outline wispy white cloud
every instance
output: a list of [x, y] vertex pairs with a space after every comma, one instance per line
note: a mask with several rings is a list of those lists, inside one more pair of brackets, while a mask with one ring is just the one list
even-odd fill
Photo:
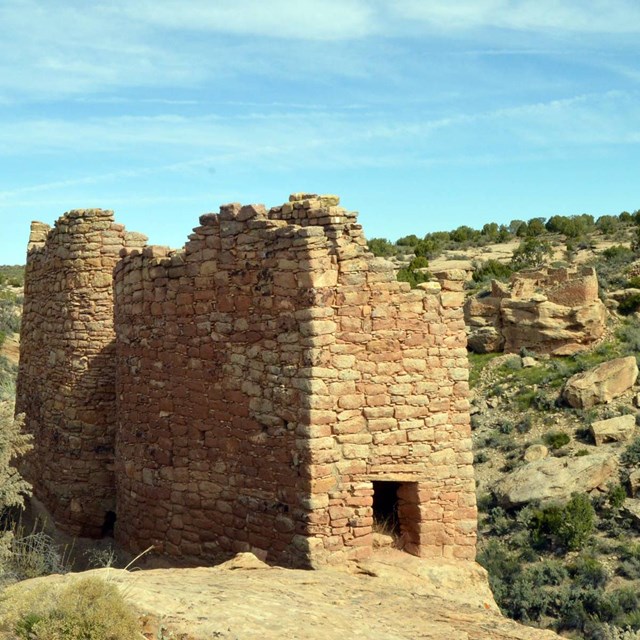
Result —
[[[204, 171], [208, 166], [297, 167], [303, 157], [307, 167], [400, 165], [404, 163], [436, 162], [449, 163], [485, 156], [496, 143], [519, 154], [547, 149], [582, 149], [600, 145], [619, 145], [636, 144], [640, 141], [640, 113], [637, 109], [638, 94], [612, 91], [602, 94], [584, 94], [564, 99], [542, 101], [489, 110], [472, 110], [426, 119], [411, 112], [391, 119], [388, 112], [360, 111], [353, 114], [347, 111], [300, 111], [246, 114], [226, 117], [215, 115], [188, 117], [180, 115], [102, 117], [83, 120], [43, 119], [22, 121], [19, 128], [10, 123], [0, 126], [0, 154], [9, 157], [74, 154], [81, 158], [97, 154], [123, 158], [124, 169], [94, 177], [80, 178], [78, 184], [146, 174], [169, 172]], [[164, 163], [152, 162], [158, 156], [166, 158]], [[510, 154], [507, 150], [502, 157], [508, 163]]]
[[408, 55], [412, 45], [423, 47], [428, 38], [465, 37], [466, 49], [484, 55], [545, 55], [548, 43], [482, 35], [485, 30], [500, 29], [541, 35], [555, 33], [615, 36], [640, 33], [640, 5], [629, 0], [389, 0], [247, 0], [189, 1], [113, 0], [103, 3], [88, 3], [77, 0], [4, 0], [0, 5], [0, 101], [79, 95], [90, 96], [134, 88], [182, 89], [207, 87], [213, 92], [231, 77], [276, 77], [309, 81], [315, 77], [395, 77], [400, 71], [392, 56], [380, 55], [389, 42], [395, 42]]
[[165, 0], [161, 3], [143, 0], [121, 5], [129, 16], [138, 21], [171, 30], [182, 29], [222, 34], [254, 36], [291, 40], [295, 43], [302, 40], [336, 40], [369, 36], [380, 26], [373, 4], [360, 0], [273, 0], [218, 0], [214, 3], [206, 0], [192, 0], [187, 3], [177, 0]]
[[491, 27], [531, 31], [543, 31], [552, 30], [589, 33], [640, 33], [640, 8], [637, 3], [627, 0], [457, 0], [453, 3], [449, 0], [398, 0], [395, 4], [398, 14], [408, 20], [420, 20], [426, 25], [441, 29], [463, 29]]

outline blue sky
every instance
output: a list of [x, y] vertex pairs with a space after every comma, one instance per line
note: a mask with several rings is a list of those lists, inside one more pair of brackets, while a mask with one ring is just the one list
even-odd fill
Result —
[[358, 210], [367, 237], [384, 236], [394, 240], [402, 235], [538, 216], [584, 213], [599, 215], [640, 209], [640, 4], [636, 0], [93, 0], [0, 0], [0, 263], [23, 263], [30, 220], [51, 222], [70, 208], [109, 207], [129, 229], [149, 234], [151, 243], [181, 246], [200, 215], [231, 201], [280, 204], [295, 190], [339, 194], [346, 208]]

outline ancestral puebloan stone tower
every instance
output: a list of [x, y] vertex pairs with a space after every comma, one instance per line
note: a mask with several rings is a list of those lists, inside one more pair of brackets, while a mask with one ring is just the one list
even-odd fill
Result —
[[391, 264], [370, 254], [355, 214], [340, 207], [337, 197], [294, 193], [287, 204], [268, 210], [259, 205], [225, 205], [218, 214], [204, 215], [182, 251], [153, 246], [140, 247], [141, 237], [114, 223], [111, 211], [91, 210], [66, 213], [51, 231], [35, 223], [28, 256], [18, 402], [38, 443], [25, 468], [39, 498], [50, 508], [58, 524], [71, 532], [97, 535], [115, 525], [115, 537], [134, 552], [153, 544], [157, 552], [198, 562], [212, 562], [226, 553], [251, 550], [274, 563], [308, 567], [371, 554], [374, 522], [387, 518], [407, 551], [421, 556], [475, 557], [476, 514], [469, 417], [466, 344], [461, 281], [442, 281], [442, 291], [415, 289], [397, 281]]

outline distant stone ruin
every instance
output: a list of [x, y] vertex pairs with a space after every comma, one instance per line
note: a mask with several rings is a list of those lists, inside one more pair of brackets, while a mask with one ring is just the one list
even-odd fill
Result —
[[478, 353], [497, 352], [518, 353], [523, 347], [542, 354], [567, 355], [586, 348], [604, 335], [607, 315], [606, 308], [598, 296], [598, 282], [595, 270], [591, 267], [582, 267], [578, 269], [560, 268], [544, 268], [539, 270], [523, 271], [513, 274], [509, 286], [493, 280], [490, 294], [470, 297], [464, 305], [465, 319], [470, 329], [469, 348]]
[[273, 563], [292, 566], [313, 566], [371, 555], [376, 527], [387, 527], [406, 551], [423, 557], [475, 558], [476, 513], [469, 416], [466, 340], [460, 283], [443, 281], [442, 292], [419, 290], [397, 281], [391, 264], [370, 254], [355, 213], [343, 210], [337, 197], [294, 193], [289, 202], [268, 211], [261, 205], [224, 205], [218, 214], [204, 214], [182, 251], [145, 245], [146, 239], [114, 222], [112, 211], [81, 210], [65, 213], [53, 227], [33, 222], [28, 254], [17, 406], [36, 442], [23, 470], [60, 528], [77, 535], [100, 536], [114, 532], [117, 540], [135, 553], [153, 545], [158, 553], [200, 563], [214, 562], [232, 552], [251, 551]]

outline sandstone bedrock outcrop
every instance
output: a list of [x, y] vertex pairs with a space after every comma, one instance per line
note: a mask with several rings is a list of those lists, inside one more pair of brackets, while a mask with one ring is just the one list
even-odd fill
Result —
[[[17, 405], [36, 441], [23, 467], [38, 497], [68, 533], [98, 536], [114, 528], [117, 541], [135, 552], [152, 545], [158, 553], [200, 563], [213, 562], [226, 554], [249, 551], [272, 563], [308, 567], [371, 555], [375, 509], [397, 514], [404, 549], [419, 556], [471, 559], [475, 557], [476, 513], [468, 398], [468, 369], [461, 279], [443, 280], [440, 291], [414, 290], [396, 280], [392, 264], [371, 254], [355, 214], [340, 207], [338, 197], [300, 193], [279, 207], [224, 205], [217, 214], [204, 214], [182, 250], [146, 245], [144, 236], [129, 233], [113, 220], [113, 212], [96, 209], [67, 212], [52, 227], [34, 222], [28, 253]], [[391, 496], [393, 504], [378, 505], [381, 496]]]
[[558, 268], [548, 268], [532, 271], [522, 271], [513, 275], [508, 286], [493, 280], [491, 293], [469, 298], [464, 307], [465, 319], [469, 328], [469, 348], [478, 353], [503, 351], [507, 353], [518, 353], [523, 347], [542, 354], [568, 355], [588, 346], [603, 336], [606, 326], [606, 308], [598, 296], [598, 282], [595, 270], [589, 266], [578, 269]]
[[131, 572], [115, 569], [101, 569], [81, 574], [58, 575], [26, 581], [11, 588], [14, 593], [40, 585], [65, 585], [85, 575], [101, 577], [117, 585], [144, 621], [148, 637], [156, 638], [162, 626], [165, 636], [184, 640], [251, 640], [257, 638], [268, 640], [440, 640], [549, 640], [561, 638], [553, 632], [524, 626], [501, 616], [489, 589], [485, 570], [470, 561], [424, 560], [397, 552], [389, 557], [376, 556], [344, 568], [326, 567], [314, 572], [270, 567], [249, 554], [243, 554], [219, 566], [175, 569], [159, 569]]

